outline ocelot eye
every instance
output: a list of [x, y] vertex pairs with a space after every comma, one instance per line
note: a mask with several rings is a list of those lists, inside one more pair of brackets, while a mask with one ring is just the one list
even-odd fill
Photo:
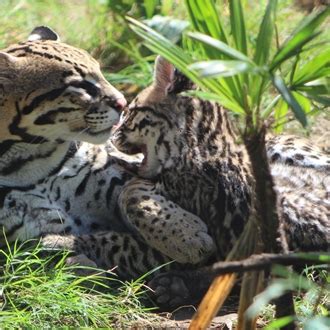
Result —
[[100, 89], [94, 83], [84, 80], [82, 81], [75, 81], [70, 83], [70, 86], [84, 89], [90, 96], [95, 97], [100, 93]]

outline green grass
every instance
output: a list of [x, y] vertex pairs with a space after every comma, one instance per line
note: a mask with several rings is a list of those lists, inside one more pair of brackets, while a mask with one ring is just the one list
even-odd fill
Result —
[[289, 274], [284, 267], [274, 266], [274, 274], [276, 277], [259, 297], [257, 296], [254, 305], [250, 311], [252, 315], [254, 307], [256, 312], [262, 310], [259, 315], [260, 323], [264, 324], [265, 329], [278, 329], [278, 320], [274, 321], [275, 313], [275, 306], [269, 303], [271, 299], [278, 296], [280, 292], [288, 288], [294, 290], [294, 301], [296, 316], [299, 326], [303, 326], [308, 323], [314, 326], [306, 329], [323, 329], [322, 326], [330, 322], [330, 277], [326, 265], [322, 266], [316, 266], [306, 267], [300, 274], [296, 273]]
[[65, 265], [66, 253], [57, 254], [43, 258], [41, 246], [37, 246], [33, 248], [29, 247], [25, 244], [16, 244], [7, 251], [0, 250], [3, 264], [0, 268], [0, 320], [1, 328], [27, 328], [31, 327], [44, 328], [68, 326], [73, 327], [104, 327], [111, 328], [126, 327], [136, 325], [147, 325], [151, 322], [158, 324], [160, 320], [157, 315], [149, 313], [150, 309], [144, 308], [140, 301], [141, 296], [145, 296], [145, 289], [142, 279], [124, 283], [114, 278], [105, 278], [105, 272], [100, 270], [89, 276], [79, 276], [74, 273], [79, 267]]

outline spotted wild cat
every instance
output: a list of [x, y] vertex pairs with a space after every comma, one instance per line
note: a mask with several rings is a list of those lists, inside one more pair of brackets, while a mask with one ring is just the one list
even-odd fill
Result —
[[[249, 215], [253, 180], [251, 176], [250, 164], [244, 146], [237, 143], [237, 139], [229, 121], [226, 110], [218, 104], [180, 95], [181, 92], [192, 87], [190, 82], [173, 68], [173, 66], [160, 57], [156, 62], [154, 83], [139, 94], [124, 113], [120, 124], [114, 132], [112, 140], [118, 149], [129, 154], [139, 151], [145, 155], [138, 172], [141, 177], [155, 180], [155, 192], [175, 202], [183, 208], [197, 215], [207, 224], [210, 234], [218, 245], [218, 259], [224, 259], [243, 229]], [[280, 217], [290, 249], [309, 250], [329, 250], [330, 238], [330, 225], [329, 221], [330, 203], [329, 193], [330, 189], [329, 157], [316, 148], [304, 149], [300, 138], [301, 148], [295, 148], [292, 138], [282, 138], [283, 145], [279, 144], [280, 137], [268, 141], [268, 153], [272, 164], [271, 169], [279, 199]], [[186, 280], [187, 287], [179, 286], [180, 290], [171, 294], [170, 274], [161, 275], [158, 282], [154, 282], [160, 293], [159, 299], [163, 302], [179, 301], [180, 295], [188, 287], [192, 293], [198, 286], [199, 277], [190, 272], [181, 272], [182, 278]], [[181, 279], [176, 271], [173, 277]], [[130, 209], [125, 211], [130, 218]], [[176, 234], [168, 232], [169, 237]], [[129, 183], [125, 189], [129, 191]], [[187, 243], [186, 250], [191, 247]], [[158, 228], [157, 221], [154, 229]]]
[[[196, 263], [213, 250], [213, 243], [203, 222], [179, 208], [180, 219], [186, 224], [185, 229], [178, 238], [174, 237], [170, 246], [162, 234], [158, 232], [159, 240], [164, 239], [164, 254], [147, 242], [138, 232], [134, 231], [124, 223], [117, 200], [125, 184], [135, 176], [122, 166], [108, 140], [112, 127], [118, 122], [120, 113], [126, 102], [122, 94], [105, 80], [96, 61], [84, 51], [60, 42], [56, 33], [46, 27], [37, 27], [32, 33], [28, 41], [10, 46], [0, 52], [0, 224], [1, 228], [0, 241], [2, 247], [5, 243], [3, 231], [9, 241], [43, 237], [43, 244], [49, 247], [68, 248], [91, 263], [107, 269], [117, 266], [117, 273], [125, 278], [140, 275], [161, 264], [170, 260], [168, 250], [176, 246], [179, 250], [175, 255], [178, 260]], [[150, 199], [157, 198], [154, 202], [160, 210], [166, 208], [168, 201], [156, 195], [145, 185], [143, 195]], [[180, 251], [181, 241], [187, 239], [194, 248]], [[143, 228], [151, 227], [150, 221], [137, 215]], [[165, 211], [158, 218], [165, 217], [170, 213]], [[133, 167], [137, 159], [129, 159]]]

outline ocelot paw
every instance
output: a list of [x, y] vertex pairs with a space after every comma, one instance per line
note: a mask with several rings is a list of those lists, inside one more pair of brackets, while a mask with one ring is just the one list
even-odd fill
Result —
[[80, 253], [75, 255], [74, 247], [75, 237], [73, 236], [64, 236], [53, 234], [51, 234], [46, 236], [41, 239], [41, 244], [43, 248], [47, 251], [61, 251], [59, 250], [74, 252], [66, 258], [65, 262], [67, 266], [79, 266], [71, 269], [76, 275], [81, 276], [86, 276], [91, 275], [96, 272], [97, 265], [94, 261], [89, 258], [84, 254]]
[[44, 236], [41, 240], [41, 246], [49, 250], [61, 250], [74, 251], [75, 237], [71, 235], [65, 235], [67, 236], [62, 235], [51, 234]]
[[159, 308], [164, 311], [172, 311], [176, 308], [183, 305], [192, 305], [196, 303], [195, 293], [192, 292], [190, 284], [188, 285], [186, 276], [184, 276], [182, 272], [171, 271], [163, 274], [160, 274], [153, 278], [147, 285], [152, 289], [151, 297]]
[[79, 255], [68, 257], [65, 262], [67, 266], [76, 266], [78, 267], [73, 267], [72, 269], [75, 274], [79, 276], [88, 276], [97, 273], [97, 265], [93, 260], [89, 259], [86, 255], [82, 254], [79, 254]]

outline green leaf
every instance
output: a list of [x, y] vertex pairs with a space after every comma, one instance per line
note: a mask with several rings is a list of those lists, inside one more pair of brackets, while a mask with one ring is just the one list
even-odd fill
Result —
[[319, 53], [318, 55], [311, 59], [298, 69], [294, 77], [293, 81], [293, 85], [300, 85], [317, 79], [326, 76], [330, 76], [330, 47], [326, 47], [328, 48], [324, 51]]
[[262, 22], [260, 26], [256, 44], [256, 48], [254, 58], [254, 62], [259, 65], [264, 65], [268, 60], [272, 41], [273, 33], [275, 29], [275, 15], [277, 4], [277, 0], [269, 0]]
[[190, 65], [189, 68], [193, 69], [193, 70], [197, 71], [202, 78], [211, 77], [227, 77], [235, 75], [246, 72], [252, 71], [253, 67], [246, 62], [241, 61], [229, 60], [225, 61], [221, 60], [212, 60], [208, 61], [204, 61], [195, 63]]
[[330, 327], [330, 318], [328, 317], [317, 316], [313, 318], [306, 321], [303, 328], [305, 330], [328, 330]]
[[223, 98], [221, 95], [213, 93], [203, 91], [195, 90], [190, 90], [192, 91], [188, 91], [181, 93], [181, 95], [186, 96], [196, 97], [207, 101], [214, 101], [220, 104], [224, 107], [228, 109], [231, 109], [233, 112], [241, 115], [244, 114], [244, 110], [240, 107], [238, 107], [235, 103], [228, 101], [228, 99], [227, 98]]
[[279, 133], [283, 131], [284, 123], [285, 125], [286, 120], [285, 116], [287, 115], [288, 109], [288, 103], [286, 103], [282, 98], [275, 110], [274, 117], [275, 121], [274, 126], [275, 127], [274, 130], [276, 133]]
[[235, 0], [237, 1], [229, 1], [230, 13], [230, 17], [231, 29], [232, 33], [235, 43], [237, 49], [241, 52], [245, 54], [247, 54], [247, 44], [246, 37], [245, 22], [241, 1], [239, 0]]
[[303, 95], [297, 92], [293, 91], [292, 92], [292, 93], [295, 98], [302, 108], [305, 114], [309, 112], [311, 109], [311, 103], [309, 99]]
[[242, 108], [240, 104], [226, 87], [218, 81], [214, 79], [200, 79], [197, 73], [188, 68], [188, 65], [193, 63], [192, 57], [180, 48], [158, 33], [135, 19], [128, 17], [127, 19], [132, 30], [141, 37], [145, 41], [144, 45], [152, 51], [162, 56], [170, 62], [190, 79], [203, 89], [214, 93], [218, 93], [222, 97], [227, 100], [227, 104], [235, 104], [235, 108]]
[[287, 59], [299, 53], [302, 47], [310, 41], [314, 39], [319, 33], [315, 31], [330, 13], [330, 7], [326, 7], [326, 8], [320, 11], [312, 13], [304, 19], [292, 34], [287, 41], [283, 44], [275, 55], [271, 64], [271, 70], [273, 70], [279, 66], [283, 62]]
[[295, 317], [293, 316], [284, 316], [286, 317], [282, 317], [271, 322], [263, 329], [266, 330], [275, 330], [280, 329], [287, 325], [291, 323], [295, 320]]
[[280, 94], [279, 96], [278, 94], [268, 105], [261, 113], [261, 118], [265, 119], [273, 112], [274, 108], [278, 103], [281, 98]]
[[155, 11], [158, 4], [158, 0], [145, 0], [143, 1], [146, 14], [147, 19], [148, 18], [151, 18], [153, 15]]
[[186, 4], [191, 21], [195, 30], [211, 36], [216, 39], [220, 40], [227, 43], [227, 39], [225, 31], [222, 25], [217, 11], [213, 0], [207, 0], [209, 1], [201, 0], [185, 0]]
[[[255, 48], [254, 61], [257, 65], [261, 66], [265, 66], [268, 62], [273, 36], [273, 33], [275, 29], [275, 15], [277, 4], [277, 0], [269, 0], [266, 9], [265, 13], [260, 26]], [[252, 104], [260, 104], [262, 96], [264, 92], [266, 83], [266, 77], [257, 76], [253, 79], [253, 83], [250, 84]], [[264, 68], [267, 70], [269, 68]]]
[[322, 78], [312, 81], [309, 82], [304, 85], [302, 85], [294, 86], [295, 90], [300, 91], [305, 91], [311, 94], [318, 95], [329, 95], [330, 89], [329, 83], [329, 79], [323, 78]]
[[329, 264], [330, 264], [330, 254], [325, 252], [299, 252], [301, 253], [296, 253], [297, 256], [302, 258], [310, 260], [319, 261]]
[[304, 94], [311, 99], [327, 107], [330, 107], [330, 97], [326, 96], [320, 96], [312, 94], [310, 94], [305, 92]]
[[156, 15], [151, 18], [151, 19], [144, 21], [147, 25], [161, 34], [174, 43], [176, 43], [181, 40], [182, 34], [185, 29], [189, 26], [189, 22], [187, 21], [172, 18], [167, 16]]
[[251, 60], [244, 54], [236, 50], [225, 43], [219, 40], [217, 40], [207, 35], [195, 32], [196, 33], [188, 33], [188, 36], [192, 38], [193, 39], [208, 45], [218, 50], [229, 57], [230, 58], [238, 60], [247, 62], [253, 65], [255, 63]]
[[288, 104], [291, 108], [295, 116], [298, 120], [303, 126], [304, 128], [307, 124], [307, 121], [306, 116], [302, 108], [286, 85], [285, 84], [283, 80], [280, 76], [277, 75], [271, 78], [274, 85], [279, 92], [282, 96], [283, 98]]

